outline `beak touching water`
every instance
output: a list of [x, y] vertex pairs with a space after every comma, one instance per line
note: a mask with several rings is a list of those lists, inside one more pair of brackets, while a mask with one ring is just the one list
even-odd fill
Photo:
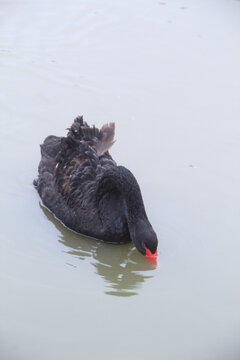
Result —
[[153, 265], [157, 265], [157, 258], [158, 252], [156, 249], [155, 253], [153, 253], [148, 249], [145, 246], [146, 253], [145, 257], [147, 260], [149, 264]]

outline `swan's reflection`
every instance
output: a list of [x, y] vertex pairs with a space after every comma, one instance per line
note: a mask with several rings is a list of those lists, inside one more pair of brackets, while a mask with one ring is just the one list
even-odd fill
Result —
[[[96, 270], [96, 273], [102, 277], [107, 285], [108, 290], [105, 291], [106, 294], [117, 296], [130, 296], [138, 294], [136, 290], [143, 284], [146, 279], [153, 277], [153, 271], [156, 266], [149, 264], [143, 256], [137, 252], [131, 243], [123, 245], [115, 245], [109, 244], [96, 240], [84, 237], [73, 232], [63, 226], [45, 207], [40, 204], [40, 206], [45, 215], [55, 226], [60, 233], [59, 242], [67, 248], [67, 253], [82, 260], [89, 258], [91, 258], [91, 263]], [[147, 276], [147, 271], [151, 272]]]

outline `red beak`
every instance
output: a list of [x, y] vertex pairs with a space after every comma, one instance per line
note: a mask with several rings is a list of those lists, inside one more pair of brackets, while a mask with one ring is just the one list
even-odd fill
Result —
[[158, 265], [157, 264], [157, 255], [158, 253], [156, 249], [156, 251], [153, 255], [150, 250], [145, 247], [146, 251], [145, 259], [146, 258], [148, 262], [148, 263], [154, 266]]
[[146, 249], [146, 253], [145, 257], [149, 257], [147, 258], [151, 257], [152, 258], [157, 257], [157, 249], [156, 251], [153, 255], [150, 250], [146, 248], [144, 249]]

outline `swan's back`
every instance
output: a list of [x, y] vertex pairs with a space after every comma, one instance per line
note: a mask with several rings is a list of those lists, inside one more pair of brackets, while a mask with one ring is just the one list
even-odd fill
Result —
[[114, 142], [114, 122], [103, 126], [100, 131], [95, 126], [89, 127], [82, 117], [77, 117], [68, 132], [67, 137], [59, 137], [51, 135], [47, 137], [41, 147], [41, 153], [42, 157], [39, 166], [39, 175], [36, 186], [44, 204], [61, 220], [68, 226], [77, 231], [88, 233], [88, 228], [92, 226], [91, 222], [93, 218], [97, 227], [98, 217], [95, 199], [99, 180], [108, 169], [116, 166], [116, 164], [108, 152], [108, 150]]

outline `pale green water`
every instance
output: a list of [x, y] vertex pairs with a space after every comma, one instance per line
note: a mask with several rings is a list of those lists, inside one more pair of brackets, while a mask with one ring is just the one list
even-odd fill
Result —
[[[0, 291], [0, 360], [150, 359], [173, 360], [238, 360], [240, 356], [240, 220], [240, 66], [240, 2], [235, 0], [112, 1], [108, 0], [56, 1], [0, 1], [0, 98], [1, 120], [0, 151], [1, 180]], [[32, 185], [40, 158], [39, 145], [48, 134], [64, 135], [73, 118], [83, 113], [87, 122], [98, 125], [115, 120], [117, 141], [111, 152], [117, 162], [131, 169], [140, 183], [148, 215], [159, 237], [159, 265], [153, 269], [131, 245], [113, 246], [82, 238], [62, 226], [39, 202], [39, 198]]]

